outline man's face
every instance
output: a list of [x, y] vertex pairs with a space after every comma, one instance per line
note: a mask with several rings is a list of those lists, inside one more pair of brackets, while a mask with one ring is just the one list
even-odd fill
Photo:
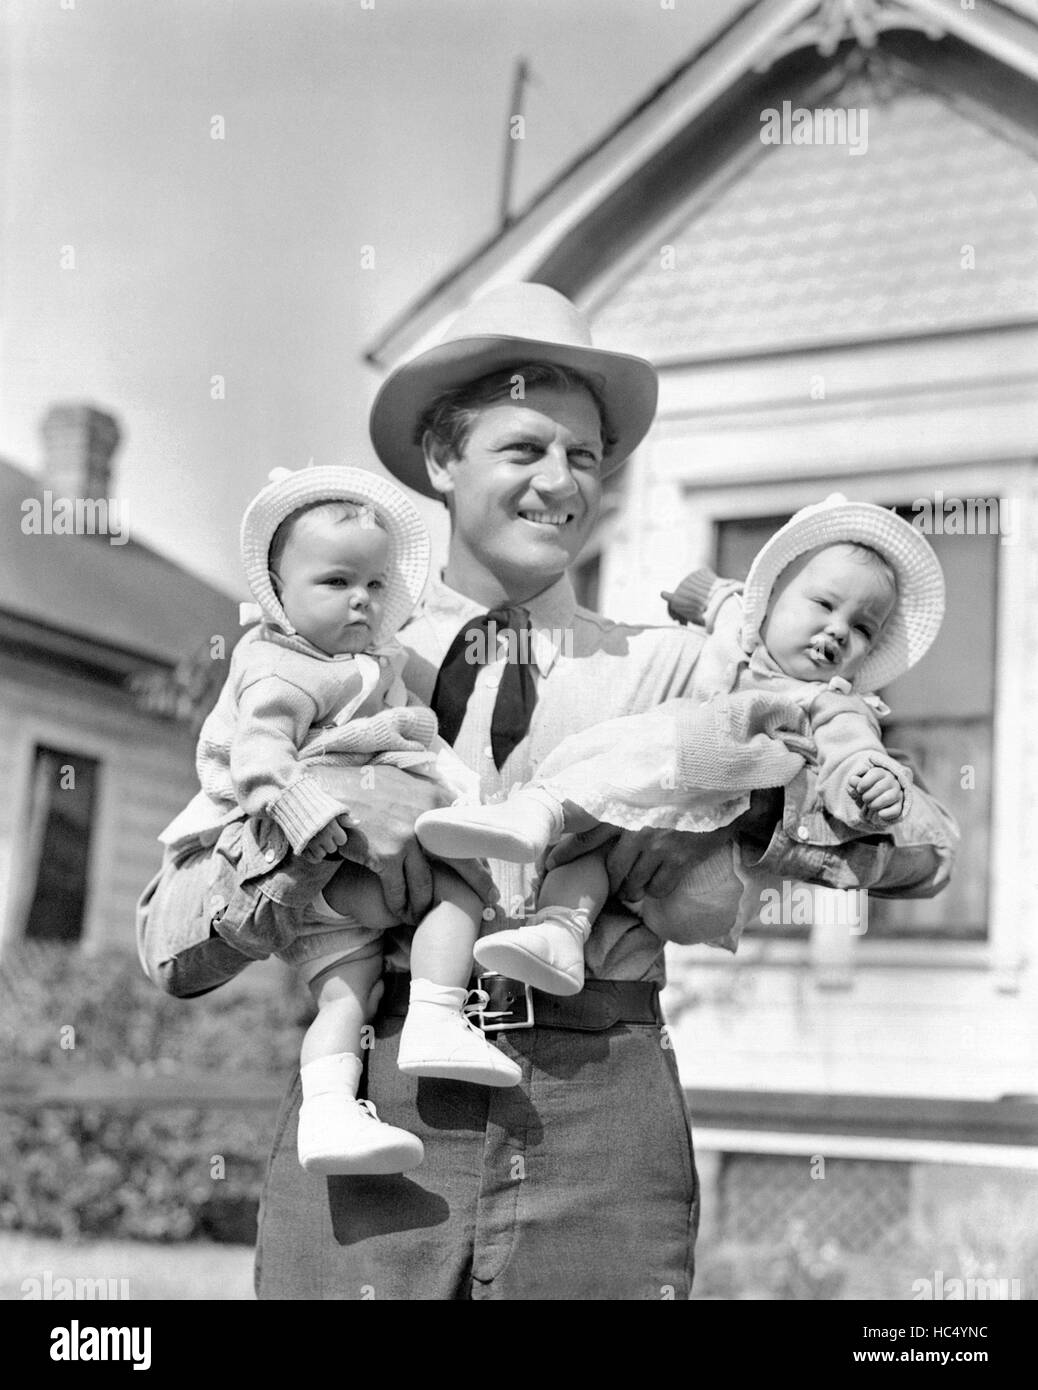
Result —
[[447, 461], [440, 472], [440, 489], [449, 497], [452, 515], [452, 556], [475, 562], [485, 572], [494, 576], [514, 597], [523, 589], [535, 593], [561, 576], [577, 556], [597, 518], [601, 499], [602, 429], [598, 408], [587, 391], [540, 387], [529, 390], [524, 400], [495, 402], [479, 410], [460, 458]]

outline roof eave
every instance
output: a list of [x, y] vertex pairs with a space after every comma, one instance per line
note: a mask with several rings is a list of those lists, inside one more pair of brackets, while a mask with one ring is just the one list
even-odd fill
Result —
[[[673, 72], [648, 100], [643, 100], [599, 141], [581, 155], [506, 228], [493, 235], [396, 318], [364, 354], [370, 364], [386, 370], [437, 342], [450, 319], [470, 300], [500, 284], [534, 279], [557, 246], [685, 127], [709, 110], [739, 78], [754, 70], [765, 70], [781, 48], [781, 39], [819, 8], [817, 0], [760, 0], [739, 12], [724, 30]], [[965, 12], [956, 0], [901, 0], [900, 10], [913, 12], [921, 25], [933, 26], [1038, 82], [1038, 27], [994, 0], [977, 0], [976, 8]], [[573, 286], [555, 286], [577, 296]]]

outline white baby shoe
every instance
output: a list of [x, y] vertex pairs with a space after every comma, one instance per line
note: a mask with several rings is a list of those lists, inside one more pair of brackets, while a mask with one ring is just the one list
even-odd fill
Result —
[[427, 851], [445, 859], [479, 858], [484, 857], [517, 863], [534, 862], [562, 835], [564, 828], [562, 808], [554, 798], [537, 788], [526, 788], [515, 793], [504, 802], [492, 805], [459, 805], [423, 813], [416, 819], [415, 830], [418, 840]]
[[426, 980], [416, 979], [411, 982], [409, 1007], [400, 1038], [398, 1056], [399, 1070], [410, 1076], [446, 1078], [497, 1087], [514, 1086], [522, 1079], [521, 1067], [488, 1041], [467, 1015], [486, 1005], [487, 997], [483, 991], [471, 991], [477, 997], [470, 1003], [467, 989], [436, 985]]
[[486, 969], [523, 982], [549, 993], [564, 996], [578, 994], [585, 987], [584, 946], [591, 929], [591, 921], [586, 911], [559, 906], [542, 908], [524, 927], [491, 933], [476, 942], [473, 953], [477, 962]]
[[387, 1174], [406, 1172], [418, 1166], [424, 1158], [423, 1142], [415, 1135], [379, 1120], [373, 1103], [355, 1098], [362, 1065], [356, 1054], [343, 1053], [317, 1059], [301, 1068], [303, 1095], [298, 1124], [297, 1149], [300, 1164], [307, 1172], [320, 1175]]

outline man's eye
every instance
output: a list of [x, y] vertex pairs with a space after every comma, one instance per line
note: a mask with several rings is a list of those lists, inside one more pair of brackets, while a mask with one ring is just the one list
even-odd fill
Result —
[[816, 604], [827, 612], [832, 610], [832, 606], [830, 602], [824, 599], [819, 598], [814, 600]]
[[872, 634], [871, 629], [866, 626], [860, 624], [856, 626], [856, 630], [860, 632], [864, 636], [866, 640], [871, 640]]
[[381, 579], [372, 579], [368, 585], [369, 589], [380, 590], [385, 589], [385, 582]]
[[592, 450], [574, 450], [569, 455], [569, 459], [571, 463], [577, 463], [580, 467], [587, 468], [598, 468], [600, 461], [598, 457]]

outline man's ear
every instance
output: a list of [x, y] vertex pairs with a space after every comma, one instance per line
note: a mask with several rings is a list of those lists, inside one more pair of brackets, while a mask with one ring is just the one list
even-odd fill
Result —
[[431, 433], [428, 429], [423, 435], [422, 446], [426, 469], [431, 486], [441, 497], [445, 504], [449, 506], [449, 496], [454, 492], [454, 480], [449, 468], [451, 457], [446, 446]]

